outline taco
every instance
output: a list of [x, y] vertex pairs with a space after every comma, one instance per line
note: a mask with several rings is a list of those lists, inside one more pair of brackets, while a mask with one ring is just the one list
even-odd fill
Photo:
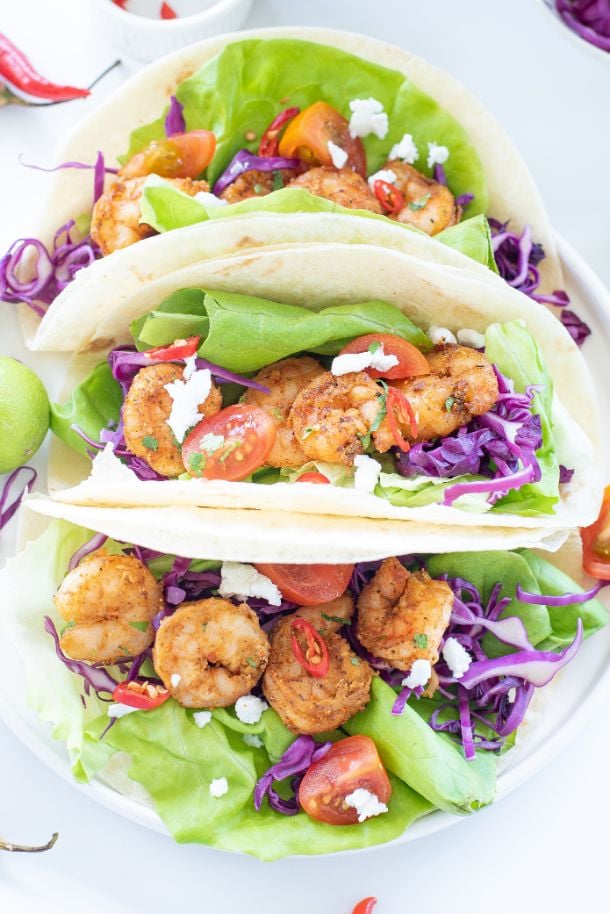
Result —
[[[52, 408], [52, 429], [64, 445], [52, 454], [50, 484], [57, 500], [92, 505], [193, 505], [392, 519], [449, 525], [564, 530], [592, 522], [599, 508], [596, 401], [586, 364], [564, 328], [547, 312], [501, 282], [385, 249], [365, 245], [313, 244], [200, 262], [145, 284], [123, 307], [107, 309], [89, 343], [92, 351], [77, 357], [68, 378], [64, 402]], [[91, 478], [73, 487], [89, 473], [91, 456], [96, 454]], [[97, 361], [111, 340], [114, 344], [104, 362]], [[173, 247], [174, 238], [158, 239]]]
[[[338, 32], [302, 28], [268, 30], [214, 38], [172, 54], [139, 73], [79, 125], [64, 143], [37, 239], [21, 241], [2, 264], [3, 297], [32, 304], [28, 333], [31, 338], [39, 316], [82, 268], [133, 243], [150, 245], [149, 236], [207, 220], [234, 206], [279, 213], [343, 207], [436, 237], [445, 229], [481, 214], [493, 217], [497, 231], [508, 222], [517, 233], [527, 230], [528, 289], [546, 293], [562, 285], [561, 270], [550, 228], [533, 181], [509, 139], [476, 98], [453, 79], [405, 51], [365, 37]], [[33, 276], [23, 279], [19, 263], [30, 255], [36, 262]]]
[[[142, 545], [126, 531], [163, 530], [163, 509], [152, 526], [145, 511], [134, 512], [65, 506], [72, 522], [55, 521], [0, 573], [7, 611], [1, 617], [2, 641], [18, 654], [24, 668], [29, 704], [66, 745], [74, 776], [79, 782], [101, 781], [137, 803], [149, 805], [176, 840], [249, 853], [267, 860], [293, 854], [320, 854], [365, 847], [398, 838], [415, 820], [436, 810], [467, 815], [490, 803], [504, 790], [497, 769], [520, 748], [536, 693], [575, 657], [583, 639], [606, 625], [607, 612], [601, 603], [551, 563], [529, 550], [415, 555], [346, 565], [258, 564], [216, 560], [214, 540], [190, 539], [189, 558]], [[253, 540], [265, 532], [246, 520], [234, 547], [248, 557]], [[41, 512], [58, 507], [40, 497], [30, 502]], [[301, 558], [298, 539], [293, 540], [293, 558]]]

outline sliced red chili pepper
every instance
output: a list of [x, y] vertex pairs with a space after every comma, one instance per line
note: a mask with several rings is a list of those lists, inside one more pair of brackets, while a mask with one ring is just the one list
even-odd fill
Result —
[[178, 15], [168, 3], [162, 2], [160, 10], [160, 15], [161, 19], [166, 20], [174, 19], [178, 18]]
[[296, 107], [292, 107], [286, 109], [278, 114], [269, 125], [263, 134], [259, 146], [259, 156], [266, 157], [277, 156], [280, 137], [280, 133], [285, 125], [300, 113], [300, 108]]
[[195, 355], [199, 346], [201, 337], [197, 336], [193, 336], [185, 339], [178, 339], [172, 344], [166, 346], [158, 347], [144, 351], [147, 358], [163, 361], [171, 361], [179, 359], [183, 359]]
[[373, 910], [377, 903], [377, 899], [374, 897], [367, 897], [358, 902], [354, 908], [351, 914], [372, 914]]
[[126, 6], [127, 0], [112, 0], [113, 4], [120, 8], [120, 9], [125, 10]]
[[4, 35], [0, 32], [0, 79], [31, 97], [57, 101], [65, 101], [88, 96], [90, 89], [58, 85], [48, 80], [36, 71], [31, 63], [24, 53], [19, 49]]
[[[297, 661], [309, 674], [316, 678], [324, 678], [328, 673], [330, 662], [328, 647], [324, 639], [311, 623], [298, 616], [291, 620], [292, 633], [291, 638], [292, 650]], [[301, 632], [305, 637], [307, 644], [305, 654], [303, 651], [295, 632]]]
[[313, 483], [316, 484], [330, 484], [330, 480], [325, 476], [321, 473], [317, 472], [307, 472], [298, 477], [296, 481]]
[[411, 435], [414, 439], [417, 434], [417, 422], [415, 414], [411, 405], [403, 393], [395, 387], [390, 387], [387, 392], [386, 405], [388, 421], [392, 435], [398, 447], [404, 452], [410, 451], [410, 444], [402, 435], [399, 428], [397, 418], [397, 413], [402, 416], [403, 420], [409, 422]]
[[405, 207], [405, 199], [402, 193], [398, 189], [388, 182], [378, 179], [373, 182], [373, 190], [375, 195], [384, 209], [388, 214], [393, 215], [397, 213]]
[[169, 691], [163, 686], [145, 681], [131, 680], [133, 681], [120, 683], [115, 689], [112, 695], [114, 701], [141, 710], [151, 710], [158, 707], [166, 701], [169, 697]]

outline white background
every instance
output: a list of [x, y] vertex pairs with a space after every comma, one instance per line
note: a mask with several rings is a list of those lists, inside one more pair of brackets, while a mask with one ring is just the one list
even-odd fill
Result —
[[[604, 907], [607, 879], [608, 759], [610, 751], [609, 714], [599, 712], [574, 744], [525, 786], [498, 805], [418, 843], [350, 857], [285, 861], [270, 865], [190, 846], [180, 847], [111, 814], [47, 770], [0, 723], [0, 833], [18, 842], [44, 841], [56, 829], [61, 837], [53, 852], [39, 856], [0, 854], [0, 911], [12, 914], [46, 911], [162, 914], [191, 911], [263, 914], [349, 914], [355, 901], [368, 894], [379, 897], [378, 914], [449, 912], [456, 914], [586, 910], [589, 906]], [[563, 36], [539, 8], [539, 0], [279, 0], [257, 0], [246, 26], [293, 24], [322, 25], [359, 31], [400, 44], [450, 71], [480, 96], [517, 142], [539, 185], [553, 223], [610, 285], [610, 118], [610, 56], [606, 65]], [[90, 25], [86, 0], [0, 0], [0, 29], [25, 48], [41, 70], [59, 81], [85, 84], [117, 56], [114, 48], [101, 44]], [[52, 165], [52, 150], [66, 126], [78, 119], [90, 102], [78, 102], [45, 110], [0, 108], [0, 251], [31, 230], [47, 177], [20, 167], [16, 158]], [[8, 305], [0, 305], [0, 352], [23, 356]], [[113, 73], [96, 92], [97, 99], [125, 79], [125, 69]], [[53, 357], [28, 361], [48, 377]]]

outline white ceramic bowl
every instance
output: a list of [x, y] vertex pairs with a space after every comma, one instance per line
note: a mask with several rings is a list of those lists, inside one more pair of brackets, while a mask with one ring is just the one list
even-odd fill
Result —
[[121, 9], [110, 0], [90, 0], [97, 27], [107, 41], [116, 45], [122, 54], [139, 61], [151, 61], [199, 40], [223, 33], [237, 30], [243, 25], [254, 0], [174, 0], [169, 2], [181, 15], [175, 19], [148, 18], [144, 11], [154, 6], [155, 10], [161, 6], [161, 0], [132, 0], [133, 12]]
[[539, 4], [548, 17], [572, 42], [598, 60], [610, 66], [610, 53], [599, 48], [582, 38], [565, 23], [557, 11], [554, 0], [539, 0]]

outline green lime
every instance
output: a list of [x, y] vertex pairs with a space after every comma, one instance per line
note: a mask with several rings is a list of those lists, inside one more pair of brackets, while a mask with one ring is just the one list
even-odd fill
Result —
[[50, 404], [44, 385], [35, 373], [23, 363], [6, 356], [0, 356], [0, 474], [9, 472], [28, 461], [38, 450], [48, 430], [50, 422]]

